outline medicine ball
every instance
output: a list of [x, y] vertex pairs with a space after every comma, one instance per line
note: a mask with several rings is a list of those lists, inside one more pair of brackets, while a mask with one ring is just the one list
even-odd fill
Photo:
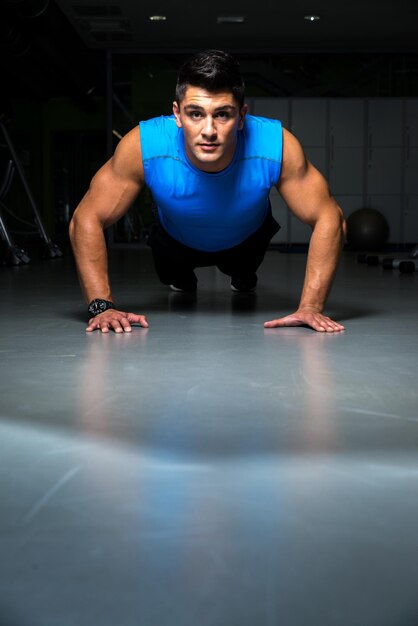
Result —
[[347, 219], [347, 241], [351, 248], [355, 250], [368, 250], [372, 251], [381, 249], [386, 244], [389, 234], [389, 226], [384, 216], [378, 210], [367, 208], [363, 208], [353, 212]]

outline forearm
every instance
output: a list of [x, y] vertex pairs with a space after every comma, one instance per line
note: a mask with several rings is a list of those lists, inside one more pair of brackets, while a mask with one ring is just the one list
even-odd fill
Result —
[[309, 246], [306, 271], [299, 309], [311, 310], [317, 312], [322, 312], [333, 282], [344, 241], [345, 225], [341, 212], [339, 210], [333, 212], [331, 217], [327, 216], [322, 218], [315, 224]]
[[112, 297], [108, 274], [108, 262], [105, 238], [103, 228], [98, 220], [94, 219], [78, 219], [74, 217], [70, 225], [70, 238], [76, 262], [78, 274], [82, 290], [87, 303], [91, 302], [94, 298], [99, 298], [112, 301]]

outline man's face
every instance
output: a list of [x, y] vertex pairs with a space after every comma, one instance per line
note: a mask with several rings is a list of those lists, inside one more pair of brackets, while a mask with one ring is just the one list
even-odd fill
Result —
[[226, 168], [232, 160], [237, 142], [238, 131], [242, 129], [247, 108], [246, 104], [240, 109], [232, 93], [227, 91], [210, 92], [198, 87], [188, 86], [180, 105], [173, 103], [173, 112], [175, 116], [177, 127], [183, 128], [186, 154], [193, 165], [204, 171], [211, 172], [217, 172]]

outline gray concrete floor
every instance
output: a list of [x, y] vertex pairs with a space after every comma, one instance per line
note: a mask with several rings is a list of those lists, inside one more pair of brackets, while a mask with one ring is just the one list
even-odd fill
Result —
[[418, 278], [357, 264], [355, 256], [345, 253], [327, 311], [348, 328], [343, 334], [325, 335], [303, 328], [265, 330], [262, 322], [294, 310], [303, 278], [305, 255], [269, 252], [261, 270], [257, 294], [231, 294], [227, 278], [211, 267], [199, 270], [199, 290], [196, 298], [168, 292], [154, 276], [148, 249], [113, 254], [112, 271], [115, 296], [121, 307], [149, 315], [150, 329], [135, 328], [131, 335], [84, 333], [86, 318], [71, 258], [0, 269], [0, 369], [0, 626], [416, 626], [418, 622], [418, 381]]

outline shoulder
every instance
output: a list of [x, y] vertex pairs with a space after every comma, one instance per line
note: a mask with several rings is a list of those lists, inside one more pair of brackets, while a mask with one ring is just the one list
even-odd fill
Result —
[[140, 129], [137, 125], [123, 137], [118, 144], [111, 159], [111, 166], [115, 175], [122, 178], [141, 179], [143, 176], [143, 170], [140, 137]]
[[146, 132], [168, 132], [173, 131], [177, 128], [174, 115], [167, 116], [165, 115], [160, 116], [141, 121], [139, 126]]
[[281, 127], [281, 121], [277, 119], [262, 117], [264, 116], [253, 115], [248, 112], [245, 118], [246, 123], [250, 123], [255, 127], [267, 127], [265, 128], [276, 126]]
[[245, 121], [244, 128], [249, 136], [255, 135], [256, 136], [271, 135], [272, 133], [276, 133], [281, 135], [282, 126], [280, 121], [275, 119], [266, 118], [249, 114], [245, 115]]
[[263, 158], [271, 159], [281, 163], [282, 157], [282, 126], [279, 120], [250, 115], [246, 115], [244, 125], [244, 131], [246, 156], [255, 156]]
[[140, 122], [141, 142], [142, 159], [144, 161], [163, 154], [171, 154], [176, 148], [176, 140], [179, 130], [175, 122], [174, 114], [171, 116], [161, 116]]

